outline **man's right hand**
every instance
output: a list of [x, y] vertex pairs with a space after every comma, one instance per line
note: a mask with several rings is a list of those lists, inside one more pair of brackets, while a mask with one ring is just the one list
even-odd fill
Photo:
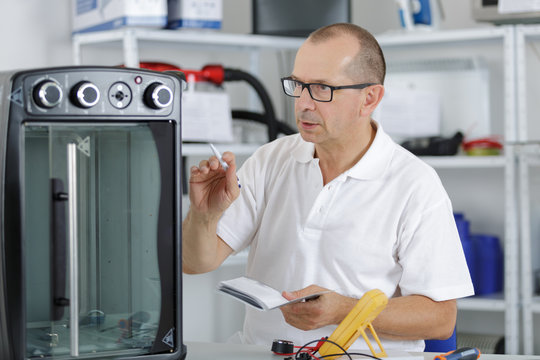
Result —
[[229, 152], [225, 152], [222, 156], [223, 160], [229, 165], [226, 172], [215, 156], [200, 162], [199, 167], [195, 166], [191, 168], [189, 196], [190, 196], [190, 209], [183, 223], [182, 232], [182, 257], [183, 272], [192, 274], [208, 272], [217, 268], [233, 251], [216, 233], [218, 221], [223, 213], [240, 194], [240, 187], [236, 174], [235, 156]]
[[216, 157], [214, 156], [200, 162], [198, 167], [196, 166], [191, 167], [189, 196], [190, 196], [190, 210], [197, 214], [212, 218], [219, 218], [222, 214], [240, 194], [240, 188], [236, 172], [235, 155], [230, 152], [225, 152], [222, 157], [224, 161], [228, 164], [229, 168], [225, 171]]

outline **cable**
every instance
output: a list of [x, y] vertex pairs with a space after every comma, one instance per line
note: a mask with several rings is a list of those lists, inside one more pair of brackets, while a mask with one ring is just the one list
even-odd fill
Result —
[[[302, 347], [301, 347], [299, 351], [311, 344], [317, 342], [318, 344], [324, 342], [328, 342], [338, 347], [339, 349], [343, 351], [343, 353], [334, 355], [335, 356], [340, 355], [345, 355], [350, 359], [348, 360], [352, 360], [352, 358], [342, 346], [335, 342], [326, 338], [322, 338], [324, 339], [316, 340], [309, 342]], [[317, 352], [320, 347], [321, 346], [318, 346], [316, 351], [313, 352]], [[300, 359], [297, 357], [295, 357], [295, 359]], [[323, 357], [329, 357], [327, 356], [329, 355], [325, 356]]]
[[269, 95], [260, 81], [250, 74], [244, 71], [236, 69], [224, 68], [224, 81], [238, 81], [242, 80], [251, 85], [258, 95], [263, 105], [265, 111], [266, 121], [268, 128], [268, 133], [269, 141], [275, 140], [277, 137], [277, 129], [275, 112]]
[[[251, 120], [259, 123], [266, 124], [268, 120], [265, 114], [258, 113], [250, 111], [242, 110], [236, 110], [232, 109], [232, 118], [240, 120]], [[290, 135], [296, 133], [297, 131], [293, 129], [287, 124], [283, 122], [276, 119], [275, 122], [276, 122], [277, 132], [286, 135]]]
[[[281, 354], [284, 355], [294, 355], [294, 360], [308, 360], [312, 358], [316, 360], [345, 355], [347, 356], [349, 360], [353, 360], [351, 355], [363, 356], [378, 360], [383, 360], [380, 358], [369, 354], [363, 353], [351, 353], [346, 351], [342, 346], [335, 342], [327, 338], [323, 338], [318, 340], [314, 340], [307, 343], [300, 347], [298, 351], [294, 354]], [[319, 349], [324, 342], [328, 342], [338, 347], [343, 353], [330, 354], [322, 356], [317, 357], [314, 355]], [[314, 347], [310, 347], [308, 346], [314, 343], [318, 344]], [[306, 354], [311, 357], [306, 359], [305, 355]]]
[[350, 355], [352, 355], [363, 356], [378, 360], [382, 360], [382, 359], [372, 355], [365, 353], [360, 353], [346, 352], [344, 353], [332, 354], [321, 356], [319, 357], [322, 359], [333, 356], [337, 356], [348, 355], [350, 359]]

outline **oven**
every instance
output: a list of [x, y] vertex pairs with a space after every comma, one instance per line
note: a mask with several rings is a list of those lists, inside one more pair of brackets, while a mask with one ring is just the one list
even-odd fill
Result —
[[161, 73], [136, 69], [100, 67], [63, 67], [4, 73], [0, 74], [0, 320], [0, 359], [73, 359], [84, 358], [153, 359], [182, 359], [187, 353], [182, 341], [181, 244], [181, 95], [183, 83], [181, 73]]

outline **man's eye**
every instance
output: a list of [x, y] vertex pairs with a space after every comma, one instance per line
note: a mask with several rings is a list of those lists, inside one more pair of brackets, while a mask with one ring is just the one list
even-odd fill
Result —
[[317, 91], [329, 91], [330, 89], [330, 87], [326, 85], [322, 84], [317, 84], [313, 85]]

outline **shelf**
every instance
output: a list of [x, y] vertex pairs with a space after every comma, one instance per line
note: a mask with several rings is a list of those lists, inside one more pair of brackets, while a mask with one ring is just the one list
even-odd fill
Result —
[[434, 168], [504, 168], [506, 161], [505, 156], [501, 155], [502, 156], [423, 156], [419, 158]]
[[[213, 143], [222, 153], [226, 151], [232, 152], [237, 156], [248, 156], [255, 152], [262, 144], [245, 144], [223, 143], [224, 144], [217, 143]], [[182, 143], [182, 156], [212, 156], [213, 154], [208, 144], [204, 143]]]
[[85, 44], [102, 43], [116, 41], [123, 41], [129, 36], [141, 41], [164, 42], [175, 43], [179, 45], [191, 45], [208, 48], [208, 46], [215, 46], [219, 50], [235, 48], [245, 48], [249, 50], [256, 48], [283, 49], [297, 49], [305, 39], [301, 38], [263, 35], [241, 34], [230, 34], [210, 31], [206, 32], [190, 30], [175, 30], [155, 29], [133, 28], [124, 28], [116, 30], [97, 32], [82, 33], [73, 35], [73, 41], [81, 45]]
[[[131, 63], [138, 54], [138, 42], [165, 43], [173, 43], [177, 46], [190, 46], [215, 51], [229, 51], [242, 50], [249, 51], [266, 49], [281, 50], [297, 50], [306, 38], [280, 36], [245, 34], [229, 34], [216, 31], [176, 30], [137, 28], [123, 28], [114, 30], [74, 34], [72, 38], [75, 64], [81, 64], [81, 45], [102, 44], [113, 42], [123, 42], [126, 54], [126, 63]], [[395, 47], [415, 45], [424, 45], [444, 43], [475, 41], [496, 40], [504, 39], [509, 30], [505, 26], [494, 28], [484, 28], [463, 30], [429, 31], [421, 31], [410, 33], [397, 32], [378, 35], [376, 37], [382, 47]]]
[[420, 45], [424, 44], [429, 45], [436, 43], [446, 43], [470, 41], [475, 41], [496, 40], [504, 38], [508, 31], [506, 26], [499, 27], [490, 27], [473, 29], [457, 30], [429, 31], [425, 31], [409, 32], [405, 33], [401, 32], [387, 33], [375, 36], [382, 47], [389, 46], [397, 46]]
[[[216, 31], [176, 30], [136, 28], [123, 28], [115, 30], [74, 34], [72, 40], [79, 44], [86, 44], [122, 41], [127, 37], [134, 37], [142, 41], [172, 42], [180, 44], [193, 45], [204, 47], [210, 45], [225, 48], [237, 47], [251, 49], [255, 48], [286, 49], [296, 50], [306, 38], [280, 36], [245, 34], [229, 34]], [[415, 44], [426, 44], [471, 41], [495, 40], [503, 38], [507, 32], [506, 28], [504, 27], [469, 29], [465, 30], [427, 31], [410, 32], [406, 33], [400, 32], [380, 34], [376, 36], [381, 46], [399, 46]]]
[[540, 25], [520, 25], [522, 26], [517, 26], [517, 29], [518, 33], [521, 33], [529, 37], [540, 37]]
[[[504, 168], [506, 161], [504, 156], [422, 156], [421, 159], [434, 168]], [[223, 143], [224, 144], [215, 143], [216, 147], [221, 151], [230, 151], [239, 156], [249, 156], [263, 144], [245, 144]], [[212, 154], [208, 144], [202, 143], [184, 143], [182, 146], [182, 154], [186, 156], [209, 156]]]
[[505, 301], [502, 293], [489, 296], [476, 296], [460, 299], [458, 299], [457, 304], [459, 310], [487, 311], [505, 311], [506, 307]]

